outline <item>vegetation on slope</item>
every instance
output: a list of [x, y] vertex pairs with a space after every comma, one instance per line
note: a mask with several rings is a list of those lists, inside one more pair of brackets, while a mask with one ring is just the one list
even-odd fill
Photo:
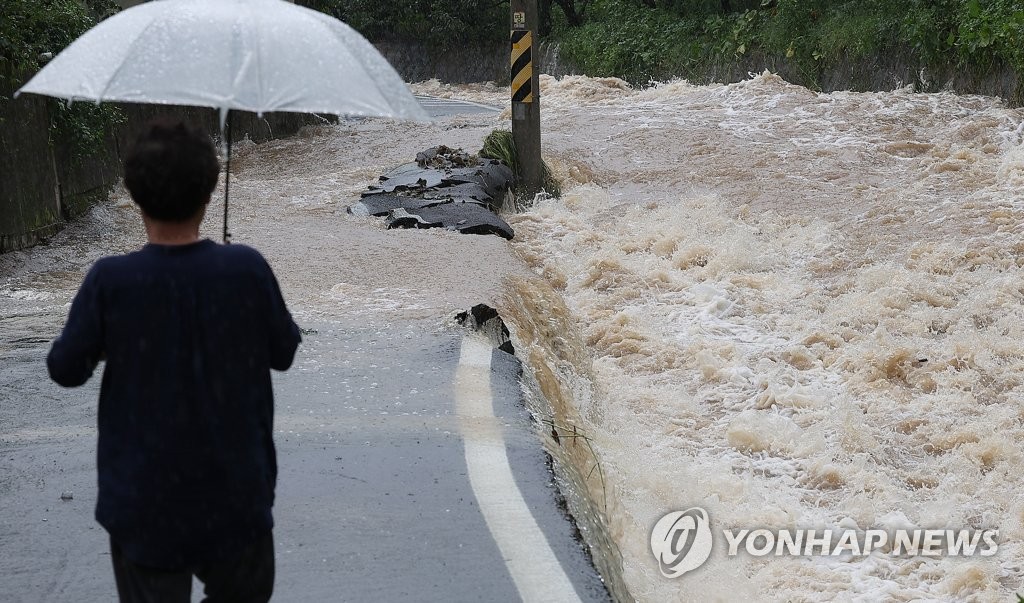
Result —
[[[4, 8], [0, 17], [0, 127], [4, 118], [4, 105], [12, 100], [8, 95], [45, 64], [48, 59], [58, 53], [79, 36], [101, 20], [117, 12], [119, 8], [110, 0], [4, 0]], [[106, 105], [98, 107], [90, 103], [75, 103], [70, 106], [51, 99], [51, 121], [49, 133], [51, 144], [58, 140], [70, 146], [72, 158], [85, 158], [101, 148], [111, 127], [123, 118], [116, 108]]]

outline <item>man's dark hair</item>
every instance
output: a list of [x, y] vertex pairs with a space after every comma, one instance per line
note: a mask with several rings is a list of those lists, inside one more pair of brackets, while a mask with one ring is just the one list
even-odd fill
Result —
[[148, 123], [128, 153], [125, 162], [125, 184], [133, 199], [147, 216], [159, 221], [182, 222], [194, 216], [208, 200], [217, 183], [220, 167], [212, 141], [206, 133], [177, 119], [161, 118]]

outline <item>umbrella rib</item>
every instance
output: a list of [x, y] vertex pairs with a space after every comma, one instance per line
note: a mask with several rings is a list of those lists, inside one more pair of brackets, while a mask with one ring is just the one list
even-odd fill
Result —
[[260, 35], [254, 35], [255, 57], [255, 63], [256, 77], [258, 84], [258, 88], [260, 96], [259, 103], [258, 117], [263, 117], [263, 112], [268, 106], [263, 83], [263, 67], [262, 40]]
[[101, 102], [116, 78], [126, 66], [128, 62], [128, 57], [130, 57], [135, 47], [149, 30], [156, 22], [156, 18], [152, 18], [139, 32], [135, 38], [129, 45], [124, 59], [108, 80], [101, 93], [96, 99], [97, 103]]

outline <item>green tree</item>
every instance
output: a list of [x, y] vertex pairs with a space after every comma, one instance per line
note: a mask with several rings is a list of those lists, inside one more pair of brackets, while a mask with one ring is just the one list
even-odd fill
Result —
[[507, 0], [394, 0], [390, 2], [375, 0], [301, 0], [302, 4], [336, 17], [346, 22], [372, 41], [395, 41], [420, 42], [436, 48], [447, 49], [458, 46], [496, 43], [508, 38], [509, 4]]
[[[83, 2], [72, 0], [5, 0], [4, 10], [0, 17], [0, 83], [4, 89], [14, 89], [44, 65], [48, 57], [57, 54], [78, 37], [101, 20], [117, 12], [120, 8], [110, 0], [90, 0]], [[69, 107], [60, 101], [50, 100], [51, 125], [49, 133], [51, 144], [58, 139], [71, 147], [73, 158], [87, 157], [104, 143], [111, 126], [124, 118], [118, 110], [108, 105], [99, 106], [89, 103], [75, 103]], [[0, 95], [0, 121], [2, 121], [4, 105], [12, 100]]]
[[591, 0], [554, 0], [563, 13], [569, 26], [573, 27], [577, 27], [583, 24], [588, 6], [591, 4]]

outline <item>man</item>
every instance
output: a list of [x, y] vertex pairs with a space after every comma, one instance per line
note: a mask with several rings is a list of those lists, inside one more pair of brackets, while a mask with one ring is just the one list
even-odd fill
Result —
[[273, 591], [274, 567], [271, 514], [277, 470], [272, 433], [273, 405], [270, 369], [288, 370], [301, 336], [288, 311], [271, 268], [257, 251], [241, 245], [221, 245], [199, 238], [199, 227], [219, 175], [219, 163], [209, 137], [179, 121], [159, 121], [149, 124], [125, 159], [125, 183], [141, 212], [149, 243], [137, 252], [100, 259], [88, 273], [73, 302], [64, 331], [54, 343], [47, 359], [51, 378], [64, 387], [86, 383], [99, 361], [105, 358], [98, 413], [98, 499], [95, 517], [109, 533], [115, 578], [121, 601], [189, 601], [193, 574], [204, 582], [207, 601], [267, 601]]

